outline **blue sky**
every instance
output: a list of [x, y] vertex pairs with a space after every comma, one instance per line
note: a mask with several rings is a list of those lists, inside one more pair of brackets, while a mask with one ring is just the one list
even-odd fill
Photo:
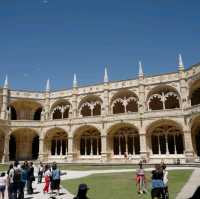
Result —
[[104, 69], [105, 65], [108, 65], [109, 80], [116, 80], [134, 78], [137, 76], [139, 59], [143, 62], [145, 75], [176, 71], [177, 67], [177, 54], [181, 52], [186, 68], [193, 64], [200, 62], [200, 1], [196, 0], [189, 1], [185, 0], [128, 0], [124, 1], [120, 0], [36, 0], [0, 0], [0, 83], [3, 84], [5, 75], [8, 74], [10, 87], [14, 89], [44, 90], [46, 79], [51, 78], [51, 85], [52, 89], [63, 89], [72, 87], [73, 72], [77, 73], [79, 85], [84, 85], [102, 82]]

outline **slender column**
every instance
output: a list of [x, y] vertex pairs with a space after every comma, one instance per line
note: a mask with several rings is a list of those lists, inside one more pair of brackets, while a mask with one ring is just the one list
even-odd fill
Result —
[[165, 138], [166, 150], [166, 154], [169, 154], [169, 150], [168, 141], [168, 136], [169, 135], [165, 134]]
[[90, 155], [94, 156], [93, 155], [93, 139], [94, 138], [90, 137], [90, 147], [91, 147], [90, 151]]
[[164, 93], [162, 93], [162, 97], [163, 109], [165, 110], [166, 109], [165, 106], [165, 97]]
[[62, 157], [63, 153], [63, 140], [60, 140], [60, 144], [61, 142], [60, 147], [61, 145], [60, 154]]
[[177, 154], [176, 141], [176, 135], [177, 134], [173, 135], [174, 141], [174, 154]]
[[128, 153], [128, 138], [126, 134], [125, 137], [125, 141], [126, 149], [126, 153]]
[[135, 149], [134, 140], [134, 136], [132, 137], [133, 141], [133, 155], [135, 155]]
[[96, 140], [97, 140], [96, 144], [97, 142], [97, 154], [99, 157], [99, 140], [97, 136]]
[[58, 155], [57, 148], [57, 138], [55, 141], [55, 151], [56, 149], [55, 154], [56, 155]]
[[161, 149], [160, 140], [160, 136], [158, 134], [157, 138], [158, 136], [158, 151], [159, 149], [158, 154], [161, 154]]
[[87, 155], [87, 138], [85, 136], [85, 149], [84, 147], [85, 151], [85, 155]]
[[121, 155], [121, 140], [119, 135], [119, 155]]

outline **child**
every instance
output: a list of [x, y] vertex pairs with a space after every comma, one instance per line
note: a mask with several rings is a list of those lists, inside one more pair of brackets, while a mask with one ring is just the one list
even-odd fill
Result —
[[50, 165], [45, 165], [44, 177], [45, 179], [45, 185], [43, 189], [44, 194], [46, 191], [48, 194], [49, 190], [50, 182], [51, 172], [49, 166]]
[[144, 170], [141, 161], [139, 164], [139, 168], [136, 172], [136, 185], [138, 194], [141, 194], [146, 193], [145, 176]]
[[4, 199], [4, 197], [5, 193], [4, 195], [5, 191], [7, 182], [7, 178], [4, 172], [2, 172], [0, 176], [0, 194], [2, 195], [2, 199]]

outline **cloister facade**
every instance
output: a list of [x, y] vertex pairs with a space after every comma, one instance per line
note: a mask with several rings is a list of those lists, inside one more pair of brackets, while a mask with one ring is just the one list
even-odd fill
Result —
[[7, 162], [11, 160], [34, 160], [68, 162], [125, 162], [136, 163], [143, 158], [147, 162], [154, 163], [163, 160], [169, 163], [174, 163], [178, 159], [182, 162], [191, 162], [198, 161], [200, 156], [200, 64], [193, 65], [187, 69], [184, 68], [181, 57], [179, 57], [178, 70], [172, 73], [153, 76], [144, 76], [141, 63], [139, 65], [139, 77], [135, 79], [112, 82], [108, 80], [107, 70], [105, 68], [104, 82], [100, 84], [82, 87], [79, 87], [75, 75], [73, 83], [73, 88], [69, 90], [53, 91], [50, 88], [50, 80], [47, 81], [46, 90], [43, 92], [12, 90], [8, 85], [8, 80], [6, 76], [4, 85], [0, 90], [0, 107], [1, 111], [0, 128], [0, 158], [1, 162]]

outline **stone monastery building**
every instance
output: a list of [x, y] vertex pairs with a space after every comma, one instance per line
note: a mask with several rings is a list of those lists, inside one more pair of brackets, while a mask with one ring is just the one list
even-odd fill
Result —
[[188, 70], [184, 69], [182, 59], [180, 54], [177, 72], [152, 76], [144, 76], [141, 63], [139, 63], [139, 78], [123, 81], [109, 82], [106, 68], [104, 76], [104, 83], [100, 84], [82, 87], [78, 87], [76, 79], [76, 75], [74, 75], [73, 87], [71, 90], [51, 91], [49, 79], [47, 83], [45, 92], [38, 92], [13, 90], [8, 87], [8, 78], [5, 79], [4, 87], [0, 89], [0, 108], [1, 112], [0, 125], [0, 158], [1, 162], [7, 162], [10, 160], [34, 160], [68, 162], [124, 162], [137, 163], [142, 159], [150, 163], [159, 162], [163, 160], [169, 163], [174, 163], [178, 159], [182, 162], [191, 162], [199, 160], [200, 152], [200, 64], [193, 65]]

